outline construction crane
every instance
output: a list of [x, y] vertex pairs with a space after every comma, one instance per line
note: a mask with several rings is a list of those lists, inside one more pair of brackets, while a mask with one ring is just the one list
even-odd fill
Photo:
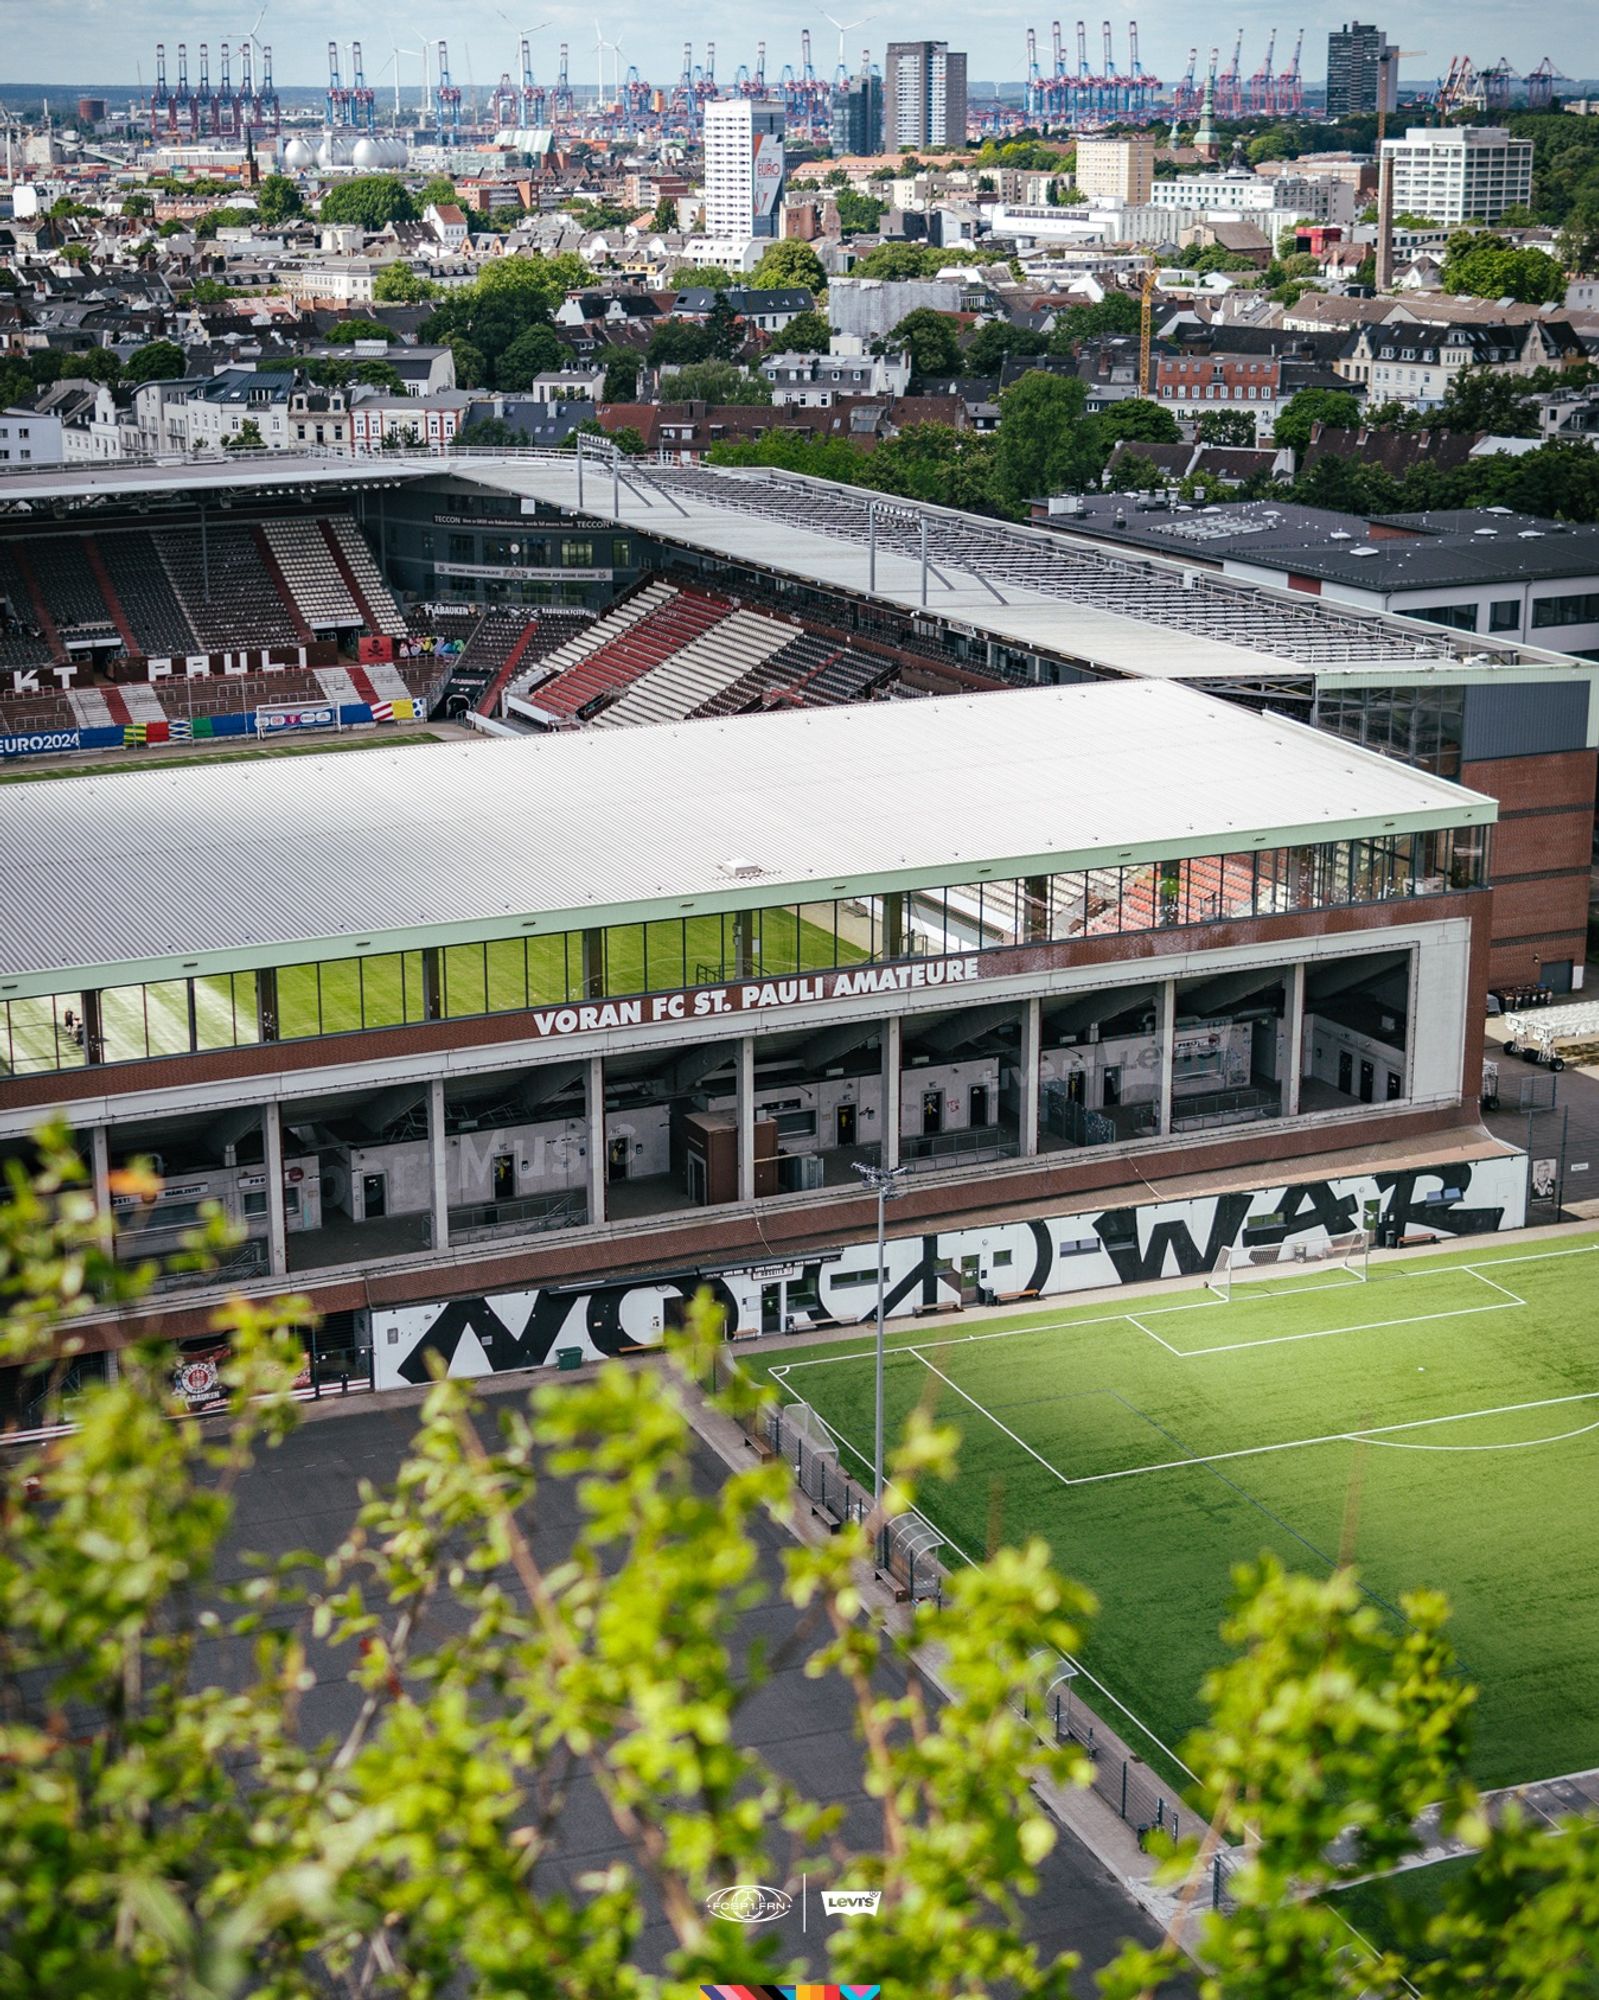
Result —
[[1304, 32], [1301, 28], [1296, 37], [1292, 60], [1287, 70], [1281, 73], [1276, 80], [1276, 110], [1279, 116], [1299, 117], [1303, 110], [1303, 93], [1301, 71], [1301, 54]]
[[1236, 120], [1242, 116], [1243, 109], [1240, 76], [1243, 30], [1239, 28], [1230, 66], [1215, 79], [1215, 115], [1228, 119]]
[[1272, 28], [1263, 62], [1248, 80], [1246, 108], [1251, 115], [1273, 115], [1275, 111], [1275, 77], [1274, 68], [1276, 29]]

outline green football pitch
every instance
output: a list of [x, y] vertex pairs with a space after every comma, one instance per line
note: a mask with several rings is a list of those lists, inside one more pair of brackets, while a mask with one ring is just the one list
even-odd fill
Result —
[[[1349, 1272], [1236, 1280], [1230, 1299], [1198, 1287], [991, 1320], [967, 1334], [943, 1320], [890, 1329], [885, 1398], [890, 1438], [918, 1402], [962, 1432], [958, 1480], [924, 1489], [919, 1503], [956, 1557], [1042, 1533], [1061, 1568], [1092, 1587], [1101, 1607], [1082, 1657], [1111, 1721], [1157, 1764], [1201, 1718], [1196, 1694], [1205, 1672], [1225, 1656], [1218, 1634], [1234, 1565], [1270, 1549], [1292, 1566], [1323, 1572], [1348, 1549], [1370, 1594], [1397, 1619], [1400, 1594], [1423, 1585], [1445, 1590], [1454, 1606], [1453, 1636], [1465, 1672], [1481, 1686], [1473, 1769], [1492, 1787], [1599, 1766], [1599, 1237], [1373, 1262], [1365, 1284]], [[856, 1330], [846, 1340], [767, 1367], [787, 1399], [808, 1402], [838, 1437], [846, 1466], [868, 1470], [874, 1406], [871, 1350]]]

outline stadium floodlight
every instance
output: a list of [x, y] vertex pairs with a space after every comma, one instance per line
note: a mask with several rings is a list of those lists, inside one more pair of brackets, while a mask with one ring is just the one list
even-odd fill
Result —
[[873, 1460], [874, 1503], [880, 1510], [884, 1485], [884, 1395], [886, 1248], [885, 1217], [886, 1203], [903, 1192], [899, 1182], [908, 1169], [904, 1166], [889, 1167], [855, 1161], [854, 1170], [861, 1176], [865, 1186], [875, 1194], [877, 1203], [877, 1282], [875, 1336], [874, 1454]]

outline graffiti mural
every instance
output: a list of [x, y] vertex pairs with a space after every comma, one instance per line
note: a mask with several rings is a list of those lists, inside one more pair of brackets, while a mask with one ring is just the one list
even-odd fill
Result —
[[[1050, 1297], [1202, 1273], [1225, 1246], [1241, 1251], [1314, 1246], [1377, 1222], [1409, 1240], [1471, 1236], [1519, 1227], [1524, 1223], [1525, 1161], [1508, 1157], [1069, 1213], [1058, 1217], [986, 1223], [891, 1240], [886, 1251], [885, 1304], [892, 1317], [1015, 1298]], [[728, 1269], [709, 1281], [697, 1273], [575, 1288], [535, 1289], [372, 1311], [375, 1384], [380, 1389], [425, 1383], [436, 1355], [453, 1375], [477, 1376], [551, 1365], [564, 1348], [591, 1360], [652, 1347], [699, 1287], [708, 1281], [734, 1330], [749, 1333], [856, 1324], [874, 1315], [878, 1272], [875, 1241], [867, 1240], [785, 1264]]]

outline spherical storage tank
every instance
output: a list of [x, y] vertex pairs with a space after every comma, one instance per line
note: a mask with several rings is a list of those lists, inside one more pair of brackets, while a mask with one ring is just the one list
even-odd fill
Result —
[[284, 170], [291, 173], [305, 173], [315, 164], [315, 155], [311, 147], [303, 138], [295, 137], [288, 142], [283, 152], [282, 163]]
[[366, 136], [358, 140], [353, 150], [352, 163], [359, 172], [372, 172], [386, 164], [384, 157], [385, 149], [374, 137]]
[[325, 134], [316, 154], [316, 165], [325, 171], [350, 165], [353, 148], [347, 135], [329, 133]]

